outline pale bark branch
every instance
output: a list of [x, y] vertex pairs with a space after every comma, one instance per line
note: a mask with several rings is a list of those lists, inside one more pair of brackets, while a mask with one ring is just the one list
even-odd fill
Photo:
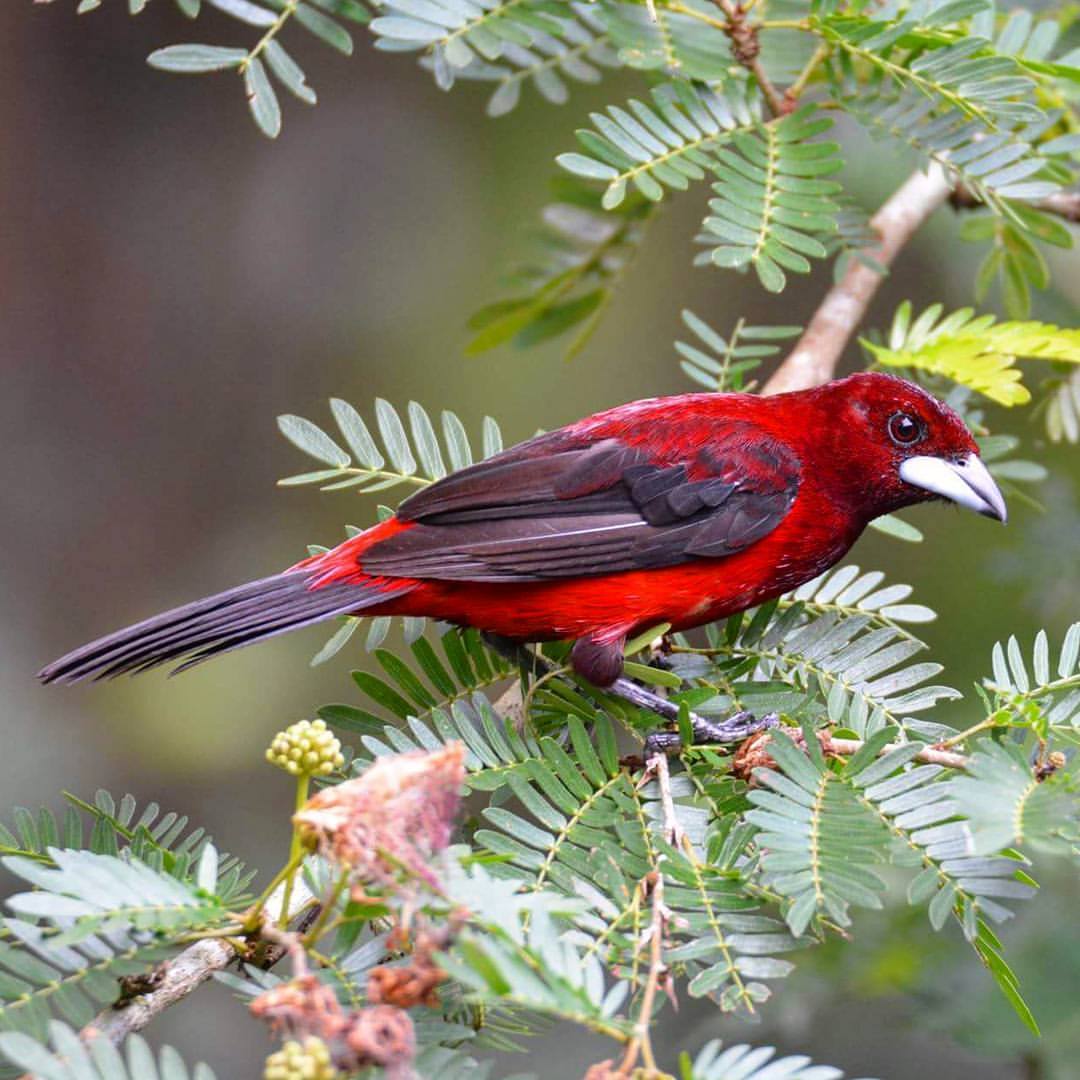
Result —
[[[150, 991], [125, 1002], [108, 1007], [81, 1030], [83, 1040], [106, 1039], [118, 1046], [127, 1036], [144, 1028], [159, 1014], [190, 994], [215, 974], [237, 960], [237, 951], [227, 940], [207, 938], [193, 943], [174, 958], [161, 965], [155, 987]], [[315, 899], [298, 875], [289, 906], [289, 918], [293, 918]], [[263, 908], [268, 913], [277, 912], [281, 906], [284, 883], [270, 896]], [[269, 967], [284, 955], [286, 950], [279, 945], [273, 945], [263, 960], [263, 966]]]
[[[923, 749], [916, 755], [915, 760], [925, 763], [936, 764], [949, 768], [966, 769], [970, 759], [965, 755], [931, 746]], [[825, 752], [847, 757], [856, 753], [864, 745], [861, 740], [834, 738], [824, 733], [819, 733]], [[880, 756], [897, 749], [901, 744], [888, 744], [880, 753]]]
[[[1029, 204], [1035, 209], [1056, 215], [1071, 223], [1080, 223], [1080, 191], [1061, 190]], [[949, 197], [950, 202], [956, 209], [971, 209], [984, 206], [983, 201], [969, 188], [959, 183]]]
[[[835, 284], [815, 312], [799, 341], [763, 387], [763, 393], [772, 394], [808, 388], [825, 383], [832, 378], [845, 347], [853, 336], [884, 279], [882, 274], [853, 258], [840, 281]], [[914, 234], [949, 197], [952, 187], [944, 171], [934, 164], [928, 172], [917, 171], [885, 202], [871, 220], [870, 225], [880, 239], [879, 245], [866, 254], [887, 268]]]
[[1080, 192], [1072, 191], [1060, 191], [1045, 197], [1035, 204], [1037, 208], [1057, 215], [1070, 222], [1080, 222]]

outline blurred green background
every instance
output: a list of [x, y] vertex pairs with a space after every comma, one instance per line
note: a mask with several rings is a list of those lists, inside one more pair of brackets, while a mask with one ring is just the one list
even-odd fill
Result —
[[[289, 38], [321, 98], [314, 111], [287, 101], [283, 136], [274, 144], [256, 134], [233, 76], [184, 79], [150, 71], [142, 61], [151, 48], [192, 38], [234, 45], [240, 27], [206, 8], [196, 32], [165, 2], [131, 20], [117, 1], [79, 20], [70, 4], [9, 3], [0, 8], [0, 513], [2, 520], [0, 655], [3, 804], [56, 802], [61, 788], [89, 795], [98, 785], [183, 811], [210, 828], [221, 846], [265, 867], [283, 855], [291, 786], [261, 762], [271, 733], [329, 701], [351, 699], [349, 669], [366, 662], [359, 644], [315, 671], [307, 663], [327, 634], [318, 629], [227, 657], [174, 681], [158, 674], [104, 686], [40, 689], [32, 674], [55, 655], [117, 626], [296, 561], [308, 542], [335, 543], [344, 524], [373, 521], [374, 499], [274, 488], [275, 479], [308, 466], [276, 433], [274, 415], [294, 411], [327, 423], [327, 397], [341, 395], [369, 414], [374, 397], [455, 409], [476, 429], [485, 412], [498, 418], [509, 441], [627, 399], [688, 390], [671, 347], [685, 306], [725, 332], [740, 314], [759, 324], [805, 321], [829, 281], [826, 269], [774, 299], [737, 274], [689, 267], [700, 197], [672, 198], [601, 330], [584, 355], [567, 365], [556, 350], [462, 358], [465, 316], [499, 294], [499, 274], [525, 246], [554, 165], [588, 110], [625, 96], [630, 83], [578, 89], [562, 109], [527, 100], [508, 120], [484, 118], [485, 89], [465, 84], [445, 96], [407, 59], [373, 52], [360, 34], [358, 55], [347, 61], [300, 34]], [[1039, 1047], [1023, 1032], [956, 933], [936, 934], [899, 900], [885, 915], [859, 918], [856, 944], [809, 954], [752, 1027], [690, 1002], [670, 1021], [670, 1051], [715, 1037], [777, 1043], [864, 1076], [907, 1077], [1080, 1077], [1080, 945], [1075, 926], [1077, 881], [1047, 865], [1044, 892], [1005, 933], [1008, 952], [1048, 1036]], [[871, 535], [852, 554], [862, 567], [882, 568], [942, 613], [926, 633], [952, 684], [966, 689], [985, 672], [995, 636], [1014, 630], [1026, 641], [1044, 624], [1056, 638], [1080, 612], [1080, 450], [1045, 446], [1037, 419], [990, 413], [1052, 469], [1038, 511], [1015, 499], [1008, 529], [937, 506], [908, 514], [928, 535], [918, 547]], [[210, 1061], [223, 1077], [254, 1077], [269, 1040], [218, 987], [173, 1010], [150, 1033]], [[977, 253], [959, 242], [952, 212], [942, 211], [902, 260], [872, 310], [872, 324], [885, 326], [899, 299], [967, 304]], [[891, 148], [854, 140], [848, 179], [872, 206], [907, 173], [909, 162]], [[527, 1064], [545, 1078], [573, 1077], [604, 1052], [560, 1030], [538, 1042]], [[1075, 325], [1080, 286], [1076, 256], [1054, 253], [1058, 292], [1037, 298], [1037, 315]], [[970, 697], [938, 715], [960, 726], [971, 718]]]

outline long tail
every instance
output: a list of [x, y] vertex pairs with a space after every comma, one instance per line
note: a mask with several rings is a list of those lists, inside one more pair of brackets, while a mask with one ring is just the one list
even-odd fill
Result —
[[314, 567], [302, 566], [262, 580], [254, 581], [161, 614], [90, 643], [58, 659], [38, 673], [44, 683], [71, 683], [90, 678], [96, 680], [142, 671], [176, 659], [186, 658], [175, 670], [182, 671], [213, 656], [311, 624], [378, 605], [410, 590], [410, 584], [397, 587], [383, 579], [379, 582], [360, 580], [322, 582]]

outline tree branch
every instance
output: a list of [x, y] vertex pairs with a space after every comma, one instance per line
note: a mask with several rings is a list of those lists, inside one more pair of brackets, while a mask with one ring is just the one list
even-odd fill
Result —
[[[154, 989], [129, 1001], [107, 1007], [80, 1032], [85, 1041], [105, 1038], [117, 1046], [131, 1034], [144, 1028], [161, 1012], [186, 997], [215, 974], [237, 959], [237, 951], [228, 941], [218, 938], [207, 938], [190, 945], [174, 958], [162, 964], [158, 970], [157, 984]], [[295, 917], [315, 899], [301, 879], [295, 883], [289, 907], [289, 918]], [[285, 955], [286, 949], [279, 945], [274, 945], [266, 951], [260, 966], [270, 967]], [[263, 908], [269, 914], [280, 910], [284, 889], [284, 882], [270, 897]]]
[[748, 23], [746, 10], [734, 0], [716, 0], [727, 20], [727, 26], [724, 31], [732, 43], [733, 58], [748, 70], [758, 85], [773, 116], [782, 116], [791, 110], [787, 100], [777, 90], [765, 72], [759, 58], [760, 49], [757, 27]]
[[[1028, 205], [1044, 212], [1054, 214], [1071, 223], [1080, 223], [1080, 192], [1062, 190], [1047, 196]], [[949, 197], [949, 201], [955, 209], [972, 209], [985, 205], [978, 195], [965, 185], [959, 183]]]
[[[739, 778], [750, 781], [755, 769], [761, 767], [775, 769], [777, 765], [767, 751], [771, 733], [763, 732], [747, 740], [740, 748], [732, 761], [732, 774]], [[940, 765], [947, 768], [966, 769], [970, 760], [968, 756], [947, 749], [945, 744], [925, 747], [918, 752], [914, 760], [924, 763]], [[856, 739], [834, 738], [828, 730], [817, 730], [816, 735], [825, 754], [838, 757], [851, 757], [863, 747], [864, 741]], [[802, 732], [789, 729], [787, 733], [800, 748], [805, 750]], [[892, 743], [879, 750], [879, 757], [899, 748], [902, 743]]]
[[[966, 769], [970, 761], [967, 756], [936, 747], [931, 746], [923, 748], [914, 759], [923, 763], [936, 764], [949, 768]], [[863, 746], [862, 740], [846, 739], [839, 739], [827, 736], [821, 740], [824, 752], [846, 757], [851, 756]], [[900, 744], [890, 744], [881, 751], [880, 756], [898, 748]]]
[[[834, 285], [816, 311], [795, 347], [766, 383], [762, 393], [773, 394], [818, 386], [832, 378], [843, 351], [859, 325], [885, 276], [853, 258], [842, 279]], [[882, 265], [888, 268], [915, 233], [950, 195], [951, 185], [943, 170], [934, 164], [927, 173], [916, 171], [884, 204], [869, 222], [881, 241], [868, 255]]]
[[1036, 208], [1057, 215], [1070, 222], [1080, 222], [1080, 192], [1072, 191], [1059, 191], [1047, 196], [1035, 203]]

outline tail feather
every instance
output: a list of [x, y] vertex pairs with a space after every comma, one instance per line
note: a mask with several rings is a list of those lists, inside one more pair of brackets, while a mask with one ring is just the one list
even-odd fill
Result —
[[221, 653], [340, 615], [354, 613], [401, 595], [412, 587], [349, 581], [316, 586], [313, 571], [297, 569], [255, 581], [160, 614], [80, 647], [45, 667], [38, 676], [45, 683], [73, 683], [87, 678], [98, 680], [128, 673], [138, 673], [170, 661], [187, 657], [175, 671], [183, 670]]

